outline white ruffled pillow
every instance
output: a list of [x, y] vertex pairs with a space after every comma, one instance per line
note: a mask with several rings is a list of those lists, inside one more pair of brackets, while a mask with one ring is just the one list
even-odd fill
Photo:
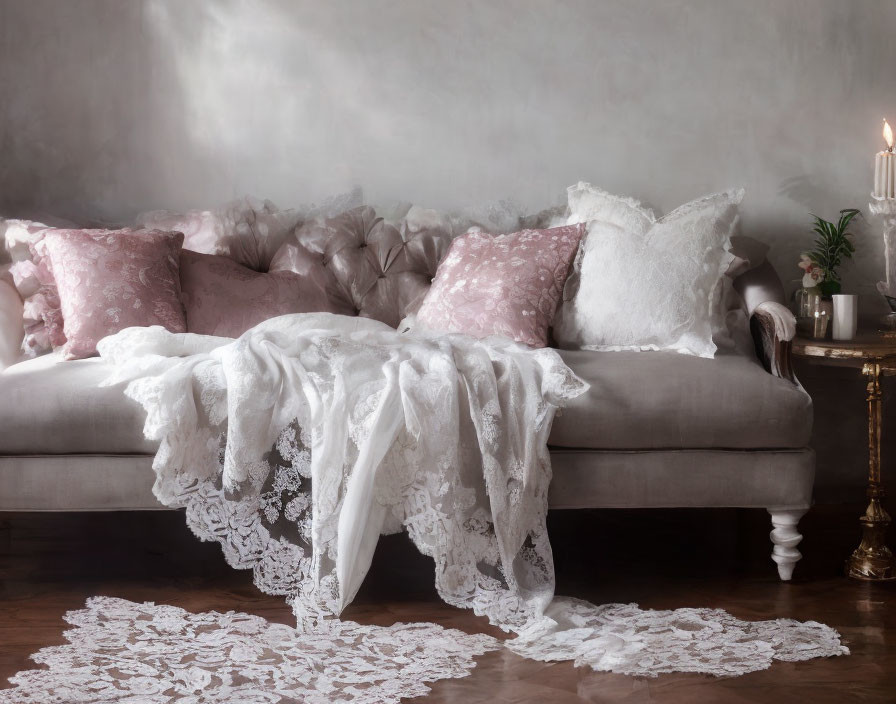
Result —
[[614, 196], [583, 182], [569, 189], [570, 216], [567, 223], [588, 222], [588, 230], [564, 292], [564, 299], [554, 323], [555, 341], [563, 348], [602, 350], [671, 350], [712, 359], [717, 348], [712, 336], [725, 327], [720, 304], [724, 276], [734, 258], [730, 250], [743, 190], [729, 191], [692, 201], [660, 219], [636, 201]]

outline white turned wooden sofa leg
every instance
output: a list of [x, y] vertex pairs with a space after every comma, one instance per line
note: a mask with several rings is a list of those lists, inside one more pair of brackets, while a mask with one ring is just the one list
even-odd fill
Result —
[[773, 527], [770, 537], [773, 544], [772, 559], [778, 565], [778, 572], [781, 580], [787, 581], [791, 579], [795, 564], [802, 556], [796, 547], [802, 539], [802, 535], [798, 532], [797, 527], [800, 519], [806, 513], [808, 509], [788, 509], [782, 510], [768, 509]]

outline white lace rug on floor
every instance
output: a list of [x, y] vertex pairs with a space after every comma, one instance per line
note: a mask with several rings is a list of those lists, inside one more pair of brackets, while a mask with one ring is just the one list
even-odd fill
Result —
[[0, 691], [0, 702], [7, 704], [168, 704], [266, 704], [298, 702], [305, 704], [388, 704], [429, 692], [427, 684], [441, 679], [463, 677], [475, 666], [474, 657], [499, 646], [499, 642], [486, 635], [472, 635], [428, 623], [398, 624], [388, 627], [363, 626], [350, 622], [331, 622], [329, 632], [304, 633], [291, 626], [269, 622], [257, 616], [234, 612], [193, 614], [179, 608], [106, 597], [89, 598], [85, 609], [67, 613], [65, 619], [75, 627], [64, 634], [69, 644], [44, 648], [31, 657], [48, 668], [21, 672], [10, 678], [15, 688]]
[[821, 624], [784, 621], [748, 624], [717, 611], [644, 612], [633, 606], [602, 606], [554, 596], [554, 564], [546, 527], [551, 468], [547, 442], [555, 411], [588, 389], [553, 349], [532, 349], [503, 338], [479, 340], [463, 335], [430, 333], [404, 324], [397, 330], [371, 319], [323, 314], [299, 314], [270, 319], [234, 339], [170, 333], [159, 327], [126, 329], [99, 342], [99, 352], [112, 369], [107, 384], [117, 384], [146, 410], [145, 436], [160, 443], [154, 462], [156, 497], [167, 506], [185, 508], [186, 522], [200, 539], [219, 542], [231, 567], [252, 570], [255, 584], [266, 593], [286, 597], [304, 634], [333, 632], [333, 622], [353, 599], [367, 572], [380, 535], [405, 530], [419, 550], [434, 559], [434, 582], [442, 600], [470, 610], [516, 636], [506, 647], [538, 660], [571, 660], [600, 670], [649, 675], [677, 670], [729, 675], [767, 667], [774, 658], [796, 660], [844, 653], [837, 632]]
[[[478, 655], [502, 647], [501, 641], [486, 635], [468, 634], [429, 623], [396, 624], [387, 628], [333, 620], [319, 623], [316, 631], [304, 631], [239, 612], [192, 614], [180, 608], [106, 597], [89, 598], [85, 609], [67, 613], [64, 619], [75, 627], [64, 634], [69, 644], [44, 648], [30, 657], [48, 668], [23, 671], [9, 679], [15, 688], [0, 691], [3, 704], [46, 704], [50, 702], [89, 704], [200, 704], [267, 704], [297, 702], [312, 704], [386, 704], [428, 693], [427, 683], [470, 675]], [[743, 622], [720, 610], [680, 609], [673, 611], [642, 611], [634, 605], [612, 604], [599, 607], [569, 599], [570, 603], [554, 609], [572, 617], [575, 628], [561, 628], [553, 634], [541, 634], [539, 646], [528, 653], [526, 642], [517, 642], [512, 649], [521, 654], [551, 660], [550, 644], [565, 658], [574, 647], [578, 663], [602, 670], [644, 675], [681, 671], [734, 675], [767, 668], [773, 659], [791, 661], [844, 652], [835, 633], [821, 624], [786, 621]]]

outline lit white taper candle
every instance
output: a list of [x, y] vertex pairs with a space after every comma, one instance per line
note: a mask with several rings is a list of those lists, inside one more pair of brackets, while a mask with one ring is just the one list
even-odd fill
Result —
[[886, 119], [884, 119], [883, 136], [887, 146], [887, 150], [879, 152], [876, 156], [873, 197], [880, 199], [886, 198], [891, 199], [896, 198], [896, 156], [893, 152], [894, 140], [893, 132]]

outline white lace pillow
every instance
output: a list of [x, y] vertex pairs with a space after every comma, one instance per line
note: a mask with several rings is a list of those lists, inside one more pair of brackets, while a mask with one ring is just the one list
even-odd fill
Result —
[[730, 240], [736, 226], [743, 190], [729, 191], [692, 201], [659, 220], [636, 202], [613, 196], [582, 183], [570, 188], [570, 224], [588, 217], [588, 231], [564, 293], [564, 300], [554, 322], [554, 335], [559, 347], [601, 350], [672, 350], [712, 359], [717, 348], [712, 336], [719, 326], [722, 279], [733, 259]]
[[614, 225], [640, 235], [644, 235], [656, 221], [653, 211], [644, 207], [636, 200], [611, 194], [585, 182], [580, 182], [574, 186], [570, 186], [567, 190], [569, 214], [566, 224], [574, 224], [596, 220]]

